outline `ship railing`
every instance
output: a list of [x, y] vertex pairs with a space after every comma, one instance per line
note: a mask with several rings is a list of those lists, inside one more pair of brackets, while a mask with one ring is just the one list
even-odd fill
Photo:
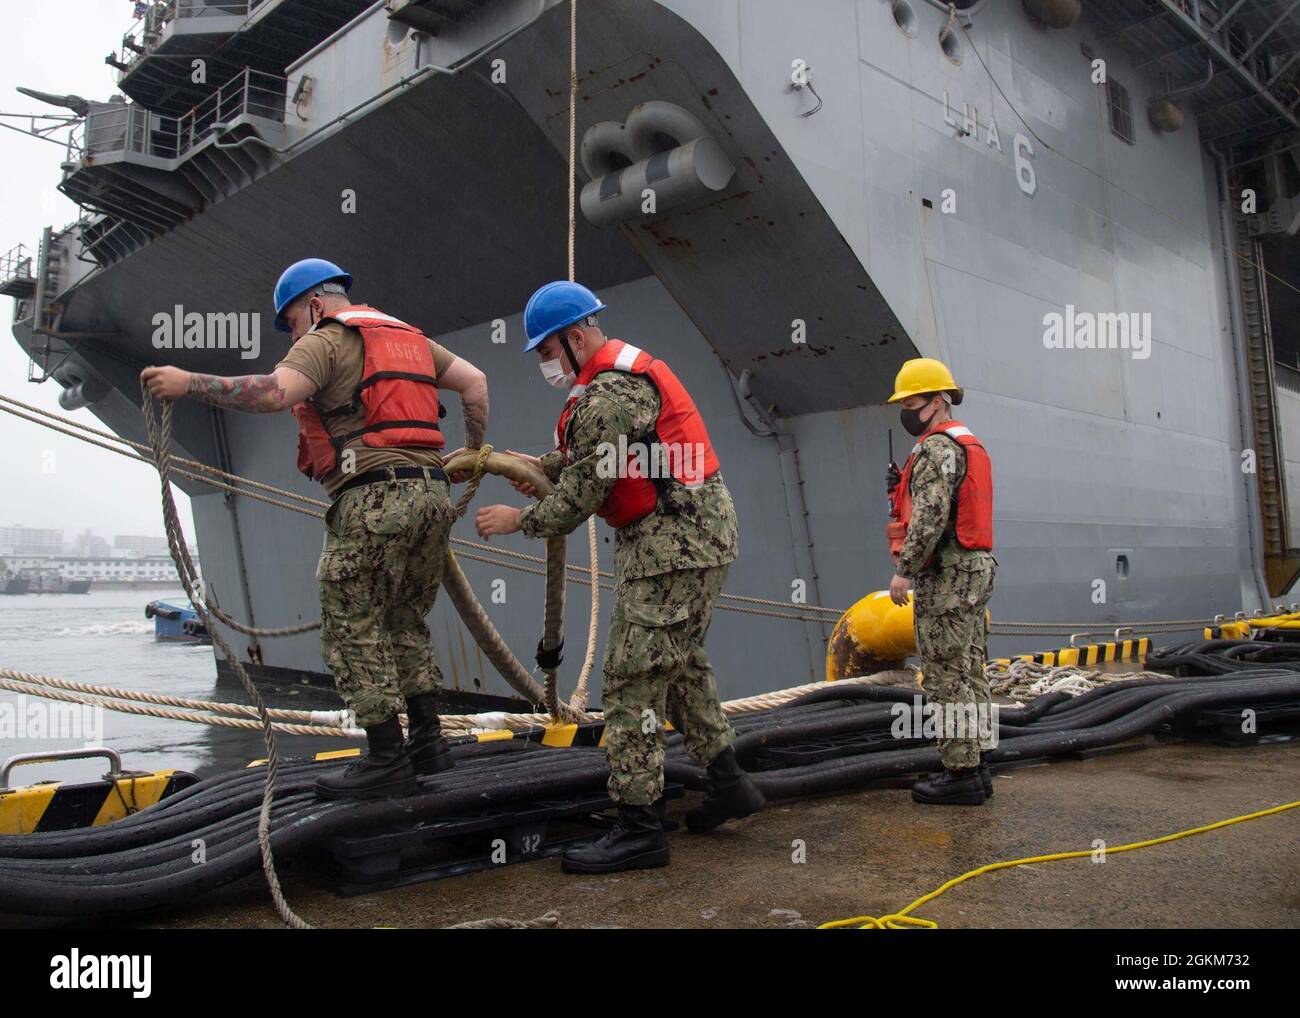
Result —
[[176, 8], [176, 18], [189, 18], [218, 15], [223, 16], [246, 16], [263, 4], [267, 0], [171, 0]]
[[246, 68], [216, 92], [190, 111], [177, 119], [176, 156], [183, 156], [208, 135], [216, 125], [227, 125], [240, 116], [251, 116], [278, 122], [284, 122], [287, 78]]
[[32, 272], [33, 260], [33, 255], [26, 245], [20, 243], [0, 257], [0, 289], [12, 281], [35, 280]]
[[149, 54], [161, 39], [165, 25], [175, 18], [178, 0], [164, 0], [160, 2], [149, 2], [145, 0], [136, 4], [137, 18], [123, 35], [116, 59], [109, 57], [106, 61], [119, 69], [119, 79], [131, 70], [137, 62]]
[[118, 68], [121, 77], [133, 70], [136, 63], [150, 54], [161, 40], [165, 27], [173, 21], [188, 20], [206, 17], [246, 17], [269, 0], [153, 0], [143, 0], [136, 5], [137, 18], [123, 36], [116, 59], [108, 61]]
[[246, 68], [198, 105], [180, 117], [154, 113], [137, 104], [121, 103], [104, 104], [93, 110], [69, 133], [69, 156], [78, 156], [83, 164], [92, 163], [100, 156], [128, 152], [164, 160], [184, 158], [218, 126], [228, 124], [243, 115], [283, 123], [285, 115], [286, 78]]

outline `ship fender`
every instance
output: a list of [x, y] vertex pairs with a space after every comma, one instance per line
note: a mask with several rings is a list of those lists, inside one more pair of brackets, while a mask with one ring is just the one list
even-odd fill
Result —
[[828, 682], [902, 668], [906, 658], [916, 652], [912, 595], [904, 606], [894, 605], [886, 589], [868, 595], [851, 606], [839, 619], [828, 642], [825, 663], [825, 677]]
[[58, 396], [58, 401], [63, 410], [70, 411], [85, 408], [102, 400], [110, 390], [108, 384], [97, 378], [84, 376], [82, 372], [69, 365], [55, 372], [54, 377], [63, 387]]
[[672, 102], [649, 101], [634, 107], [622, 124], [606, 120], [593, 125], [583, 136], [580, 155], [584, 168], [592, 179], [582, 189], [580, 202], [584, 215], [594, 226], [605, 227], [636, 218], [651, 220], [667, 212], [722, 192], [736, 175], [734, 166], [721, 147], [695, 117]]

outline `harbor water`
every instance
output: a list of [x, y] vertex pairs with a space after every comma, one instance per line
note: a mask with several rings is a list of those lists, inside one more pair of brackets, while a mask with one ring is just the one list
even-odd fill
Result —
[[[153, 621], [145, 618], [144, 605], [157, 598], [186, 601], [182, 593], [152, 589], [91, 591], [88, 595], [45, 596], [32, 594], [0, 597], [0, 667], [87, 683], [197, 699], [248, 703], [246, 694], [236, 681], [218, 680], [211, 646], [155, 642]], [[205, 776], [243, 766], [266, 755], [260, 731], [232, 729], [89, 708], [0, 689], [0, 760], [21, 753], [72, 749], [92, 745], [107, 746], [120, 752], [124, 768], [132, 770], [183, 769]], [[29, 765], [18, 768], [10, 780], [17, 786], [43, 780], [96, 780], [108, 768], [101, 758]], [[310, 686], [278, 685], [262, 681], [258, 685], [269, 707], [334, 710], [341, 705], [330, 693]], [[302, 756], [359, 744], [345, 739], [280, 736], [281, 755]]]

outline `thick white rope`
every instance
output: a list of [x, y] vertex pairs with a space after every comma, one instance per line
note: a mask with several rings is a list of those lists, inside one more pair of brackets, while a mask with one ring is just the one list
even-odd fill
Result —
[[1071, 665], [1050, 666], [1030, 661], [1013, 660], [1009, 663], [990, 662], [985, 665], [984, 671], [994, 695], [1007, 696], [1021, 701], [1030, 700], [1049, 693], [1062, 692], [1077, 696], [1099, 687], [1117, 682], [1145, 679], [1169, 680], [1176, 677], [1169, 674], [1143, 670], [1131, 672], [1111, 672]]

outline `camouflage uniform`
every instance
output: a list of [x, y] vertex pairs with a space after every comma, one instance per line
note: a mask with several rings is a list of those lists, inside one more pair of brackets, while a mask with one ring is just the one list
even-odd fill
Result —
[[[954, 538], [956, 492], [966, 472], [965, 452], [955, 441], [942, 435], [933, 435], [924, 440], [915, 456], [911, 476], [912, 513], [905, 542], [898, 559], [897, 574], [912, 579], [916, 639], [926, 691], [932, 703], [948, 705], [974, 705], [983, 712], [991, 709], [991, 691], [983, 670], [987, 649], [987, 607], [993, 588], [998, 563], [991, 552], [963, 549]], [[938, 743], [945, 768], [953, 770], [978, 766], [981, 740], [974, 738], [941, 738]]]
[[[665, 717], [684, 735], [688, 752], [697, 765], [706, 766], [736, 738], [721, 709], [711, 666], [703, 646], [714, 606], [738, 549], [735, 507], [719, 472], [694, 489], [672, 482], [657, 511], [615, 532], [615, 602], [606, 644], [603, 693], [610, 796], [628, 806], [649, 805], [662, 796]], [[543, 538], [571, 533], [602, 505], [617, 480], [598, 468], [602, 448], [616, 447], [621, 435], [632, 445], [655, 427], [660, 409], [659, 393], [647, 378], [612, 370], [595, 376], [570, 416], [567, 462], [558, 450], [541, 458], [543, 468], [556, 487], [546, 498], [522, 511], [522, 533]]]
[[324, 661], [334, 676], [339, 693], [361, 727], [380, 724], [404, 710], [404, 697], [441, 690], [441, 675], [425, 618], [433, 605], [444, 571], [452, 512], [447, 482], [430, 478], [412, 478], [365, 484], [343, 492], [327, 513], [324, 545], [317, 572], [322, 610], [321, 648]]

